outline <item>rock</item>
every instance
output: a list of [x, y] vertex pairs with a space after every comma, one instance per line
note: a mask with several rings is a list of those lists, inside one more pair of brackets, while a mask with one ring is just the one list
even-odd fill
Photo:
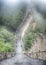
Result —
[[[42, 40], [41, 37], [38, 37], [36, 42], [35, 40], [35, 43], [31, 48], [29, 52], [30, 53], [31, 53], [30, 57], [39, 59], [46, 60], [46, 39], [44, 35]], [[33, 52], [33, 53], [32, 54], [32, 52]]]

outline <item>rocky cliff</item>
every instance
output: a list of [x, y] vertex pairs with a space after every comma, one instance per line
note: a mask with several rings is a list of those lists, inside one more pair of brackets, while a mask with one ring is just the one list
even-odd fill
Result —
[[39, 36], [39, 38], [38, 36], [35, 42], [35, 45], [34, 43], [30, 50], [29, 53], [29, 55], [30, 57], [39, 59], [46, 60], [46, 35], [43, 35], [43, 37]]

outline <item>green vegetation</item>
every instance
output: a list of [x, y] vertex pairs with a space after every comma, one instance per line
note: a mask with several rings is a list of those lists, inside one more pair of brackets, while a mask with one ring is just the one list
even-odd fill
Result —
[[[17, 28], [23, 20], [23, 19], [26, 13], [26, 5], [25, 4], [21, 4], [21, 6], [20, 5], [16, 9], [13, 9], [13, 12], [12, 9], [9, 11], [9, 8], [7, 6], [6, 11], [3, 10], [3, 12], [2, 12], [3, 14], [0, 16], [0, 24], [1, 26], [6, 26], [10, 30], [15, 32]], [[15, 8], [15, 7], [14, 8]]]
[[0, 52], [10, 52], [14, 50], [14, 46], [13, 46], [15, 38], [16, 38], [14, 34], [10, 32], [5, 28], [0, 28]]
[[32, 13], [35, 23], [38, 25], [36, 25], [36, 29], [35, 30], [41, 33], [46, 33], [46, 19], [42, 16], [44, 15], [42, 15], [38, 12], [35, 11], [33, 15]]
[[0, 41], [0, 52], [10, 52], [14, 51], [14, 49], [12, 45], [13, 44], [2, 42], [4, 41]]
[[0, 22], [0, 52], [10, 52], [14, 51], [14, 43], [16, 39], [16, 35], [15, 32], [17, 28], [21, 23], [22, 22], [24, 17], [26, 13], [26, 5], [23, 3], [13, 7], [5, 5], [6, 4], [1, 3], [1, 9]]
[[[27, 51], [30, 50], [32, 46], [35, 42], [37, 37], [41, 35], [39, 34], [46, 34], [46, 19], [44, 19], [42, 15], [40, 13], [36, 12], [33, 14], [32, 14], [34, 19], [27, 30], [25, 34], [23, 39], [25, 47], [26, 52]], [[36, 25], [34, 29], [33, 30], [32, 24], [35, 23], [36, 23]]]
[[37, 33], [34, 33], [34, 31], [29, 31], [31, 32], [27, 32], [24, 37], [23, 39], [25, 47], [25, 50], [28, 51], [34, 43], [36, 41]]

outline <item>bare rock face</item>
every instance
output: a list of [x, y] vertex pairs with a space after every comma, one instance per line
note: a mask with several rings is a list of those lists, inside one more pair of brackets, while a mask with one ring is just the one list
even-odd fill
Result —
[[29, 52], [30, 57], [39, 59], [46, 60], [46, 36], [43, 36], [43, 38], [39, 37], [37, 39], [35, 42], [35, 43], [32, 47]]

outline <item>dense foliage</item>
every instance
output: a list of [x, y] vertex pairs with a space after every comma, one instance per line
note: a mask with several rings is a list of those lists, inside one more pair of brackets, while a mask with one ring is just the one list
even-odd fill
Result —
[[14, 31], [16, 31], [17, 28], [23, 20], [24, 17], [26, 13], [26, 5], [25, 4], [21, 4], [16, 7], [12, 7], [12, 10], [11, 7], [7, 7], [6, 5], [2, 6], [5, 8], [3, 8], [1, 13], [3, 14], [0, 16], [0, 25], [6, 26], [9, 30]]
[[0, 52], [9, 52], [14, 51], [14, 44], [16, 37], [15, 30], [16, 32], [17, 27], [20, 25], [23, 20], [26, 13], [26, 6], [27, 8], [26, 4], [22, 3], [18, 4], [19, 5], [12, 6], [8, 5], [3, 2], [1, 2], [1, 6], [0, 15]]
[[14, 50], [13, 45], [15, 38], [16, 37], [12, 34], [14, 33], [9, 32], [6, 28], [0, 28], [0, 52], [10, 52]]
[[25, 35], [23, 39], [25, 47], [25, 50], [28, 51], [34, 43], [36, 41], [37, 33], [33, 33], [35, 32], [30, 30], [30, 32], [28, 31]]

